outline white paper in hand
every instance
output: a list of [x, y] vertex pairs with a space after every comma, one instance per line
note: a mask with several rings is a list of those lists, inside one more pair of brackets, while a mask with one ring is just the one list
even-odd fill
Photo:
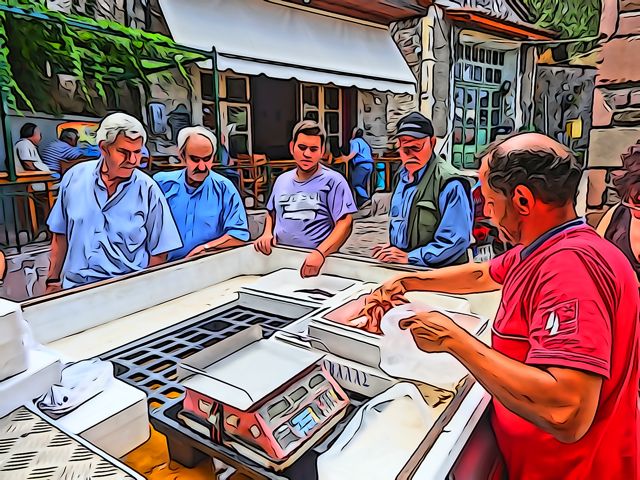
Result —
[[477, 334], [487, 322], [481, 318], [466, 314], [460, 314], [443, 311], [439, 309], [417, 303], [411, 303], [391, 309], [383, 318], [381, 322], [381, 329], [383, 333], [380, 342], [381, 370], [390, 376], [424, 383], [447, 390], [452, 390], [468, 373], [465, 367], [454, 357], [447, 353], [427, 353], [420, 350], [417, 346], [409, 330], [401, 330], [398, 324], [401, 320], [412, 317], [417, 313], [427, 311], [435, 311], [445, 314], [472, 334]]

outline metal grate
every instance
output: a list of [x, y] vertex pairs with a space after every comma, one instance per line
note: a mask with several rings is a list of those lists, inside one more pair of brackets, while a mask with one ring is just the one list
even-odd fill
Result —
[[[102, 359], [112, 361], [116, 368], [116, 376], [127, 383], [144, 390], [148, 398], [151, 422], [156, 429], [167, 437], [170, 455], [172, 459], [188, 467], [194, 466], [206, 456], [218, 458], [237, 469], [239, 473], [253, 479], [288, 480], [313, 480], [317, 478], [316, 465], [317, 452], [309, 451], [289, 469], [276, 474], [224, 445], [217, 444], [184, 426], [177, 418], [185, 391], [177, 381], [177, 363], [189, 356], [251, 326], [259, 324], [267, 337], [303, 316], [304, 312], [294, 316], [263, 312], [235, 302], [163, 330], [151, 336], [118, 348], [102, 355]], [[346, 416], [322, 444], [329, 444], [340, 434], [358, 406], [365, 402], [365, 398], [352, 392], [347, 392], [352, 402]], [[279, 313], [288, 309], [275, 306]]]

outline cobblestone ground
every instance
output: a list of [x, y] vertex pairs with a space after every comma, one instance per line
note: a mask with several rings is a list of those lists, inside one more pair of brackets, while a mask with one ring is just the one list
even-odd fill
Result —
[[[0, 297], [17, 301], [21, 301], [44, 294], [45, 288], [44, 284], [49, 266], [49, 246], [45, 244], [30, 246], [20, 255], [7, 252], [7, 273], [4, 284], [0, 289]], [[371, 217], [361, 218], [354, 221], [353, 234], [341, 250], [341, 252], [360, 256], [370, 257], [372, 248], [377, 245], [386, 242], [388, 238], [387, 228], [388, 220], [387, 215], [378, 215]], [[252, 230], [262, 228], [263, 222], [258, 218], [253, 218], [250, 223]]]
[[345, 253], [353, 255], [371, 257], [371, 250], [376, 246], [388, 242], [388, 218], [385, 214], [372, 217], [358, 219], [354, 221], [353, 233], [341, 250], [341, 253]]

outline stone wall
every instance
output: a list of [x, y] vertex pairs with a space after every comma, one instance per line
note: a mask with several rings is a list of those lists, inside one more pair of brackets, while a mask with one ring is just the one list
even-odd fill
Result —
[[566, 138], [566, 125], [569, 120], [580, 118], [583, 124], [582, 136], [572, 142], [571, 146], [575, 151], [584, 153], [588, 147], [589, 135], [591, 124], [595, 70], [577, 67], [539, 65], [537, 72], [537, 76], [535, 96], [535, 109], [534, 124], [537, 130], [545, 133], [568, 145], [570, 144]]
[[398, 121], [403, 117], [412, 112], [418, 111], [418, 106], [417, 97], [414, 95], [409, 95], [389, 94], [387, 100], [386, 121], [387, 149], [395, 149], [395, 142], [393, 138], [396, 133]]
[[365, 131], [365, 139], [371, 146], [375, 153], [382, 153], [386, 149], [388, 141], [387, 122], [387, 111], [388, 97], [393, 97], [382, 92], [362, 91], [358, 91], [358, 118], [359, 126]]
[[414, 18], [412, 19], [395, 22], [390, 25], [390, 34], [419, 82], [421, 71], [421, 65], [423, 57], [422, 42], [422, 18]]
[[[188, 83], [176, 69], [149, 77], [152, 82], [150, 90], [151, 96], [146, 103], [147, 107], [145, 113], [147, 126], [151, 127], [149, 104], [160, 104], [164, 110], [164, 120], [160, 129], [163, 132], [154, 134], [151, 128], [149, 128], [150, 135], [151, 151], [162, 154], [175, 155], [175, 128], [171, 125], [177, 117], [187, 114], [189, 118], [186, 124], [192, 124], [201, 119], [201, 108], [199, 109], [200, 115], [198, 119], [193, 118], [193, 98]], [[193, 76], [192, 78], [199, 80], [199, 75]], [[199, 89], [199, 83], [192, 86]]]
[[640, 43], [640, 0], [604, 0], [600, 28], [602, 38], [606, 39], [597, 52], [597, 69], [596, 86], [593, 97], [593, 127], [590, 133], [589, 152], [589, 178], [588, 205], [591, 210], [601, 210], [619, 200], [612, 183], [612, 175], [621, 165], [621, 156], [630, 146], [640, 140], [640, 65], [635, 59]]
[[124, 25], [128, 24], [135, 28], [144, 28], [144, 11], [141, 0], [47, 0], [46, 5], [51, 10], [69, 14], [73, 13], [79, 15], [99, 20], [103, 19], [115, 21]]

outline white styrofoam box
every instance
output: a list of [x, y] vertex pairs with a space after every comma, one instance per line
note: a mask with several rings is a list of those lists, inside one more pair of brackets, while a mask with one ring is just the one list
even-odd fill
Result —
[[333, 299], [345, 298], [351, 292], [361, 287], [362, 282], [356, 280], [330, 275], [322, 274], [316, 277], [303, 279], [297, 269], [282, 268], [266, 275], [255, 283], [243, 288], [244, 291], [251, 292], [265, 293], [292, 302], [299, 302], [304, 304], [321, 305]]
[[48, 351], [34, 349], [29, 351], [27, 357], [27, 370], [19, 374], [4, 380], [0, 382], [0, 417], [5, 416], [18, 407], [29, 403], [46, 392], [52, 385], [60, 381], [62, 365], [59, 358], [55, 353]]
[[25, 343], [26, 337], [26, 331], [21, 309], [20, 304], [0, 299], [0, 381], [21, 373], [26, 371], [28, 367], [28, 350]]
[[104, 391], [66, 415], [57, 419], [55, 423], [72, 433], [77, 434], [97, 447], [114, 457], [119, 458], [127, 454], [148, 440], [150, 434], [147, 403], [144, 392], [117, 379], [113, 379]]
[[[332, 377], [336, 380], [341, 387], [347, 390], [358, 393], [370, 398], [375, 396], [386, 390], [399, 381], [396, 379], [392, 378], [378, 368], [362, 364], [330, 353], [326, 353], [317, 346], [313, 339], [308, 339], [313, 348], [324, 353], [323, 364]], [[293, 336], [286, 332], [278, 332], [272, 338], [308, 349], [309, 345], [304, 337]]]

